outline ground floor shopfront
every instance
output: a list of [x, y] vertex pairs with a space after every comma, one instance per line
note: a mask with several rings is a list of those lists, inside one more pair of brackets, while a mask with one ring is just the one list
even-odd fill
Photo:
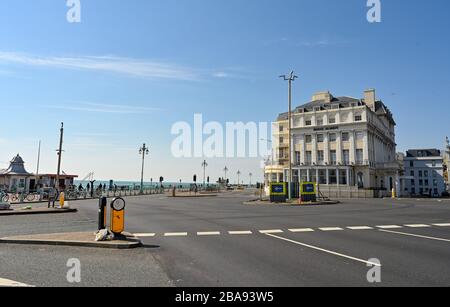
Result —
[[[389, 169], [377, 169], [366, 166], [297, 166], [292, 168], [293, 178], [293, 182], [314, 182], [321, 187], [321, 191], [326, 196], [331, 196], [350, 195], [350, 197], [357, 197], [361, 194], [357, 191], [368, 190], [378, 191], [375, 193], [363, 193], [367, 198], [369, 194], [373, 197], [382, 197], [392, 195], [392, 190], [396, 191], [398, 196], [402, 188], [397, 169], [393, 168]], [[265, 176], [266, 186], [272, 182], [285, 182], [289, 176], [289, 169], [281, 166], [270, 166], [265, 168]]]

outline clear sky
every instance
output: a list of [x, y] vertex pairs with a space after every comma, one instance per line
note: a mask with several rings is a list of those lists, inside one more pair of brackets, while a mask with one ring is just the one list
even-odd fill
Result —
[[[35, 172], [37, 143], [43, 140], [41, 172], [55, 172], [59, 124], [65, 121], [66, 133], [63, 170], [82, 176], [94, 170], [98, 179], [138, 180], [140, 175], [139, 147], [144, 141], [152, 146], [145, 179], [163, 176], [168, 180], [191, 180], [193, 173], [201, 174], [201, 160], [174, 159], [169, 151], [172, 140], [171, 127], [177, 121], [192, 122], [194, 113], [202, 113], [205, 121], [242, 121], [269, 122], [286, 109], [286, 84], [277, 77], [293, 68], [300, 76], [293, 91], [295, 105], [307, 102], [315, 91], [329, 90], [335, 95], [362, 97], [364, 89], [376, 87], [378, 98], [382, 99], [393, 112], [398, 125], [397, 132], [398, 151], [419, 147], [443, 147], [445, 136], [450, 134], [450, 34], [450, 2], [446, 0], [382, 0], [382, 23], [368, 24], [366, 0], [157, 0], [81, 0], [81, 23], [68, 23], [66, 19], [66, 0], [2, 0], [0, 4], [0, 169], [19, 151], [29, 171]], [[258, 180], [262, 173], [259, 159], [210, 159], [209, 174], [215, 179], [224, 174], [220, 171], [227, 165], [232, 176], [240, 169], [245, 181], [251, 171]]]

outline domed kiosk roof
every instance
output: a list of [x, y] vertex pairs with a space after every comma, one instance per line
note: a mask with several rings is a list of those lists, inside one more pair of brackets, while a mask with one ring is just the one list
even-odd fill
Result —
[[25, 162], [24, 161], [20, 156], [18, 153], [17, 156], [16, 156], [11, 160], [9, 168], [5, 170], [0, 170], [0, 175], [18, 175], [27, 176], [32, 175], [31, 173], [27, 172], [24, 166]]

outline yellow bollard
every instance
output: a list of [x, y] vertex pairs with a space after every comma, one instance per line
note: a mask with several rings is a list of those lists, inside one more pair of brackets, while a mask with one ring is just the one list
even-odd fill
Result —
[[395, 189], [392, 189], [392, 198], [395, 199], [396, 197], [396, 193]]
[[65, 194], [66, 193], [62, 192], [60, 194], [60, 208], [63, 209], [65, 202]]

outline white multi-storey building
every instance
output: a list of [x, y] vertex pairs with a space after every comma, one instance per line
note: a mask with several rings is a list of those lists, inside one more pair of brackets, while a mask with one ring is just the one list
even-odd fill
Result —
[[[375, 90], [366, 90], [363, 99], [348, 97], [334, 97], [328, 92], [322, 92], [314, 95], [311, 102], [296, 108], [292, 115], [292, 148], [293, 178], [294, 182], [300, 182], [305, 181], [316, 182], [322, 186], [322, 191], [361, 190], [359, 189], [375, 190], [374, 196], [380, 196], [389, 195], [392, 189], [399, 189], [398, 178], [399, 167], [396, 162], [395, 123], [392, 114], [383, 102], [376, 99]], [[289, 171], [289, 143], [287, 113], [282, 113], [274, 124], [274, 149], [276, 153], [276, 163], [266, 168], [266, 178], [269, 182], [286, 180]]]
[[406, 157], [404, 159], [404, 169], [405, 175], [411, 179], [405, 181], [405, 186], [404, 195], [417, 196], [423, 196], [438, 197], [442, 195], [446, 189], [444, 178], [444, 160], [439, 149], [417, 149], [407, 151]]

